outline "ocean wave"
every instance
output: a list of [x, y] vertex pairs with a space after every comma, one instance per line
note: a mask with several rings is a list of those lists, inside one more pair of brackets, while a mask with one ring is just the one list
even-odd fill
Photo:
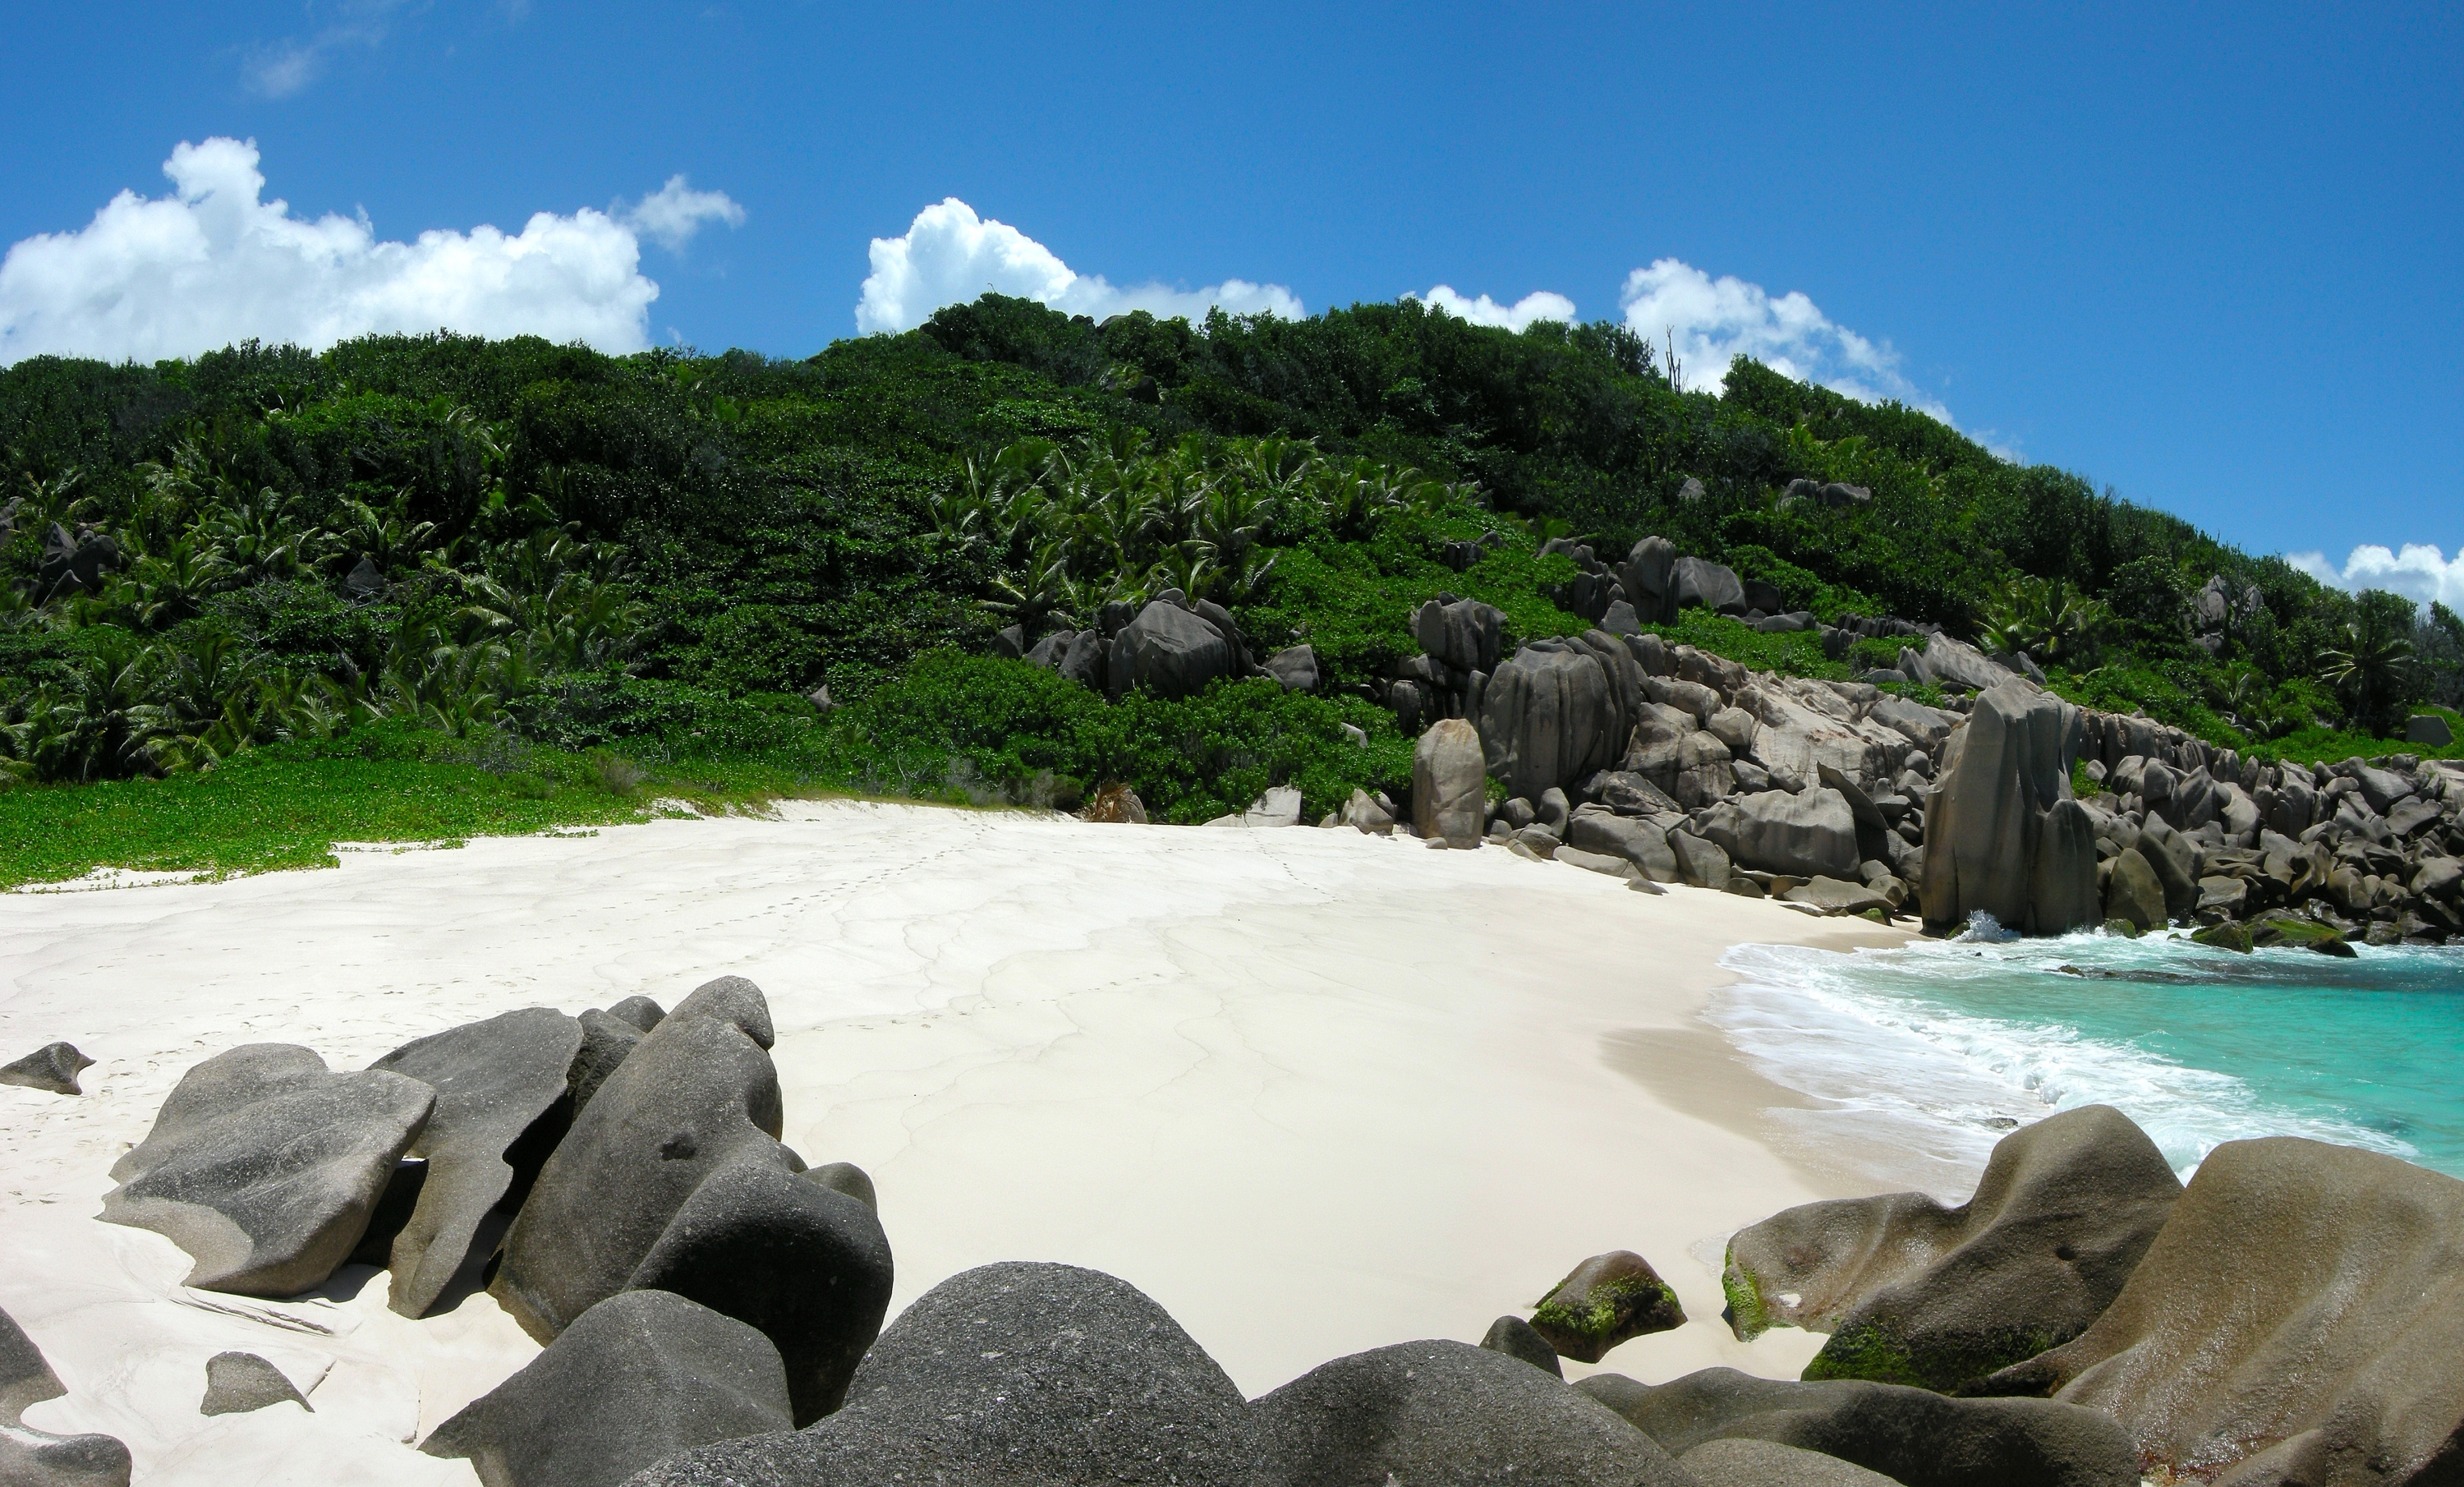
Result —
[[1738, 946], [1722, 961], [1741, 979], [1717, 996], [1705, 1014], [1766, 1076], [1818, 1102], [1815, 1110], [1782, 1113], [1806, 1137], [1903, 1154], [1896, 1172], [1962, 1197], [2001, 1134], [2053, 1112], [2090, 1103], [2111, 1104], [2133, 1118], [2185, 1177], [2222, 1142], [2269, 1135], [2295, 1135], [2416, 1158], [2412, 1143], [2331, 1110], [2299, 1109], [2271, 1099], [2234, 1074], [2189, 1064], [2123, 1039], [2092, 1036], [2058, 1016], [1990, 1014], [1977, 1010], [2021, 977], [2041, 987], [2047, 974], [2225, 983], [2274, 969], [2269, 964], [2086, 933], [2053, 940], [2001, 941], [1980, 937], [1850, 954], [1764, 943]]

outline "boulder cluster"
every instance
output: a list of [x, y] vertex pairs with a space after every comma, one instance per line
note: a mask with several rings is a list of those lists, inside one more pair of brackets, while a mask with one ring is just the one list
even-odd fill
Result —
[[[2244, 1487], [2428, 1486], [2451, 1480], [2464, 1453], [2464, 1373], [2453, 1362], [2464, 1336], [2464, 1183], [2377, 1153], [2286, 1137], [2230, 1143], [2211, 1151], [2185, 1187], [2143, 1132], [2115, 1110], [2091, 1105], [2054, 1116], [2003, 1139], [1969, 1204], [1950, 1209], [1918, 1193], [1819, 1203], [1790, 1210], [1732, 1235], [1726, 1259], [1727, 1319], [1741, 1339], [1783, 1323], [1830, 1335], [1804, 1378], [1870, 1388], [1897, 1386], [1949, 1405], [2066, 1404], [2127, 1439], [2131, 1480], [2214, 1481]], [[1980, 1462], [1940, 1440], [1928, 1467], [1837, 1453], [1901, 1482], [2047, 1480], [2016, 1461], [1979, 1476]], [[1786, 1443], [1826, 1449], [1812, 1431]]]
[[[99, 590], [105, 575], [125, 567], [127, 556], [112, 537], [90, 524], [79, 522], [74, 529], [55, 522], [45, 531], [33, 596], [40, 605], [67, 595]], [[14, 535], [23, 507], [23, 498], [16, 498], [0, 506], [0, 548], [5, 548]]]
[[2464, 934], [2464, 765], [2400, 755], [2313, 766], [2264, 765], [2136, 717], [2086, 714], [2083, 768], [2102, 788], [2081, 803], [2094, 824], [2104, 917], [2118, 928], [2145, 929], [2169, 922], [2197, 922], [2202, 938], [2238, 950], [2280, 942], [2340, 947], [2344, 942], [2440, 943]]
[[[780, 1141], [783, 1119], [767, 999], [750, 981], [728, 976], [700, 987], [670, 1013], [643, 996], [572, 1017], [545, 1008], [517, 1010], [415, 1040], [359, 1072], [333, 1072], [313, 1050], [275, 1043], [240, 1046], [193, 1066], [166, 1099], [148, 1136], [117, 1163], [102, 1218], [164, 1232], [191, 1255], [190, 1286], [262, 1297], [298, 1296], [354, 1260], [390, 1269], [390, 1308], [415, 1319], [482, 1284], [546, 1350], [520, 1373], [438, 1428], [422, 1446], [432, 1454], [471, 1458], [487, 1483], [613, 1482], [678, 1451], [715, 1439], [804, 1426], [837, 1409], [888, 1308], [894, 1271], [868, 1176], [847, 1163], [812, 1167]], [[231, 1354], [209, 1365], [206, 1412], [258, 1408], [297, 1394], [258, 1358]]]
[[1103, 606], [1094, 628], [1082, 631], [1053, 631], [1031, 640], [1023, 626], [1011, 625], [994, 636], [995, 654], [1024, 659], [1105, 694], [1114, 701], [1134, 687], [1170, 699], [1196, 694], [1220, 677], [1266, 677], [1294, 691], [1316, 691], [1320, 681], [1314, 651], [1307, 644], [1287, 648], [1258, 663], [1231, 612], [1210, 600], [1191, 601], [1177, 588], [1139, 607], [1119, 601]]

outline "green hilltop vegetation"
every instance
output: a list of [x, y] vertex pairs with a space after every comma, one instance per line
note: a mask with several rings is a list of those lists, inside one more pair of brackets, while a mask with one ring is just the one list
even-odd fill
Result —
[[[2245, 752], [2298, 759], [2391, 752], [2409, 713], [2464, 689], [2464, 623], [2386, 592], [2351, 596], [2053, 467], [2015, 465], [1916, 410], [1860, 404], [1739, 359], [1721, 395], [1677, 390], [1648, 344], [1614, 324], [1483, 329], [1404, 300], [1305, 319], [1089, 320], [991, 294], [906, 334], [844, 341], [803, 362], [661, 350], [619, 358], [531, 338], [372, 337], [316, 353], [253, 344], [148, 366], [35, 357], [1, 371], [0, 884], [72, 874], [96, 863], [217, 870], [321, 857], [331, 837], [449, 835], [625, 817], [648, 801], [840, 792], [1067, 806], [1100, 783], [1128, 783], [1160, 820], [1202, 821], [1288, 782], [1321, 813], [1359, 786], [1401, 793], [1412, 744], [1375, 690], [1417, 647], [1409, 614], [1441, 591], [1496, 604], [1511, 642], [1587, 628], [1559, 603], [1577, 567], [1545, 544], [1576, 537], [1615, 563], [1646, 533], [1767, 584], [1821, 620], [1889, 614], [2035, 657], [2057, 692], [2088, 705], [2147, 714]], [[1260, 652], [1309, 642], [1325, 681], [1313, 696], [1253, 677], [1177, 700], [1102, 694], [993, 650], [1004, 626], [1034, 637], [1173, 588], [1224, 605]], [[1839, 678], [1893, 663], [1896, 638], [1827, 657], [1812, 633], [1774, 634], [1688, 610], [1671, 636], [1754, 666]], [[2222, 635], [2192, 633], [2193, 599], [2220, 574], [2235, 597]], [[1867, 504], [1780, 500], [1794, 479], [1862, 486]], [[1446, 544], [1480, 541], [1475, 562], [1450, 566]]]

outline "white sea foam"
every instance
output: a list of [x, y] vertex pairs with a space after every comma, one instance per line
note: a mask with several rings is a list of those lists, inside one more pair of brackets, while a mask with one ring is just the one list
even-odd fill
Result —
[[1744, 945], [1722, 962], [1742, 979], [1716, 998], [1706, 1014], [1768, 1078], [1815, 1099], [1815, 1109], [1775, 1112], [1775, 1118], [1812, 1147], [1886, 1154], [1859, 1164], [1947, 1196], [1965, 1198], [1995, 1142], [2012, 1126], [2086, 1103], [2111, 1103], [2137, 1121], [2186, 1177], [2220, 1143], [2265, 1135], [2297, 1135], [2413, 1157], [2410, 1144], [2360, 1124], [2276, 1106], [2231, 1074], [2191, 1067], [2123, 1040], [2094, 1038], [2059, 1022], [1987, 1016], [1948, 1005], [1964, 985], [2031, 970], [2145, 958], [2149, 950], [2091, 934], [2006, 945], [1983, 935], [1891, 951], [1844, 954], [1793, 946]]

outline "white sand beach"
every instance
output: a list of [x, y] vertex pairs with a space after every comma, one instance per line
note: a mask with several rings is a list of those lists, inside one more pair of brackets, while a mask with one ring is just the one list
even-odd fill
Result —
[[[1115, 1273], [1155, 1297], [1253, 1397], [1335, 1356], [1417, 1337], [1478, 1338], [1595, 1252], [1635, 1249], [1674, 1285], [1691, 1321], [1616, 1349], [1601, 1365], [1655, 1382], [1714, 1364], [1793, 1377], [1821, 1340], [1784, 1330], [1740, 1345], [1722, 1323], [1717, 1264], [1725, 1234], [1784, 1207], [1851, 1188], [1758, 1140], [1755, 1111], [1779, 1099], [1696, 1016], [1734, 943], [1897, 944], [1903, 934], [1700, 890], [1647, 896], [1572, 867], [1340, 832], [1104, 826], [1020, 814], [832, 802], [782, 805], [776, 818], [663, 821], [580, 835], [478, 840], [455, 850], [346, 854], [339, 870], [0, 899], [0, 1056], [65, 1037], [96, 1060], [80, 1099], [0, 1086], [0, 1300], [39, 1343], [70, 1391], [27, 1412], [30, 1426], [121, 1436], [143, 1483], [473, 1482], [466, 1462], [430, 1460], [407, 1445], [537, 1352], [482, 1290], [418, 1322], [387, 1312], [382, 1275], [351, 1267], [313, 1299], [266, 1303], [181, 1288], [188, 1259], [163, 1236], [95, 1220], [114, 1159], [146, 1133], [162, 1099], [195, 1061], [243, 1042], [299, 1042], [352, 1069], [414, 1037], [527, 1005], [577, 1011], [644, 992], [667, 1006], [721, 973], [755, 979], [774, 1009], [788, 1142], [810, 1162], [853, 1161], [872, 1174], [897, 1264], [895, 1310], [948, 1275], [995, 1259], [1062, 1260]], [[259, 1352], [288, 1372], [312, 1404], [202, 1417], [205, 1359], [226, 1348]]]

